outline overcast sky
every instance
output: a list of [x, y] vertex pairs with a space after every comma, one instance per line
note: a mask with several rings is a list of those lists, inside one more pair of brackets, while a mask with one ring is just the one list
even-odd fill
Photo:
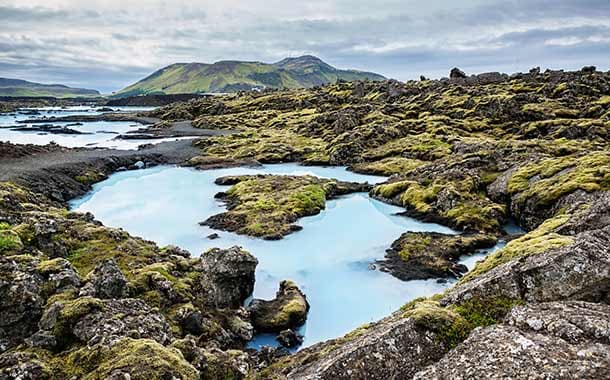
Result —
[[274, 62], [288, 56], [312, 54], [337, 67], [374, 71], [399, 80], [416, 79], [421, 74], [435, 78], [446, 76], [454, 65], [470, 73], [493, 71], [514, 72], [527, 70], [533, 66], [574, 69], [593, 64], [604, 70], [610, 69], [610, 0], [533, 0], [529, 1], [491, 0], [351, 0], [288, 1], [284, 0], [188, 0], [16, 0], [0, 0], [0, 76], [94, 88], [107, 92], [117, 90], [166, 65], [177, 62], [210, 62], [229, 59]]

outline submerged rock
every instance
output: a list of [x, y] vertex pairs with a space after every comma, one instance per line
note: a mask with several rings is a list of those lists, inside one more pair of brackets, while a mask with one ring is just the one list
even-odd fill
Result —
[[309, 309], [309, 304], [304, 295], [293, 281], [281, 281], [279, 290], [276, 294], [276, 298], [270, 301], [254, 299], [248, 307], [252, 317], [252, 322], [255, 329], [260, 332], [279, 332], [283, 330], [297, 327], [305, 323]]

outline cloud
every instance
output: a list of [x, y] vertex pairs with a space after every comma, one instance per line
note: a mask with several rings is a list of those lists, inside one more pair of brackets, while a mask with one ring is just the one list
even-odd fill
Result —
[[71, 0], [0, 0], [0, 64], [3, 76], [97, 87], [103, 91], [116, 90], [167, 64], [192, 61], [209, 62], [226, 59], [276, 61], [287, 56], [314, 54], [336, 66], [374, 71], [399, 79], [417, 78], [421, 74], [434, 77], [445, 76], [450, 68], [457, 65], [471, 72], [486, 70], [519, 71], [534, 65], [573, 68], [591, 64], [607, 69], [610, 40], [610, 9], [606, 0], [544, 0], [530, 1], [508, 0], [469, 0], [457, 2], [448, 0], [393, 0], [373, 2], [362, 0], [322, 0], [291, 2], [276, 0], [225, 1], [141, 0], [90, 0], [86, 2]]

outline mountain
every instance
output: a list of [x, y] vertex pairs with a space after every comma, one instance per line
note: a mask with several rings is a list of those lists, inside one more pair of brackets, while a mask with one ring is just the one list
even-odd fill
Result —
[[339, 79], [348, 81], [369, 79], [370, 80], [385, 80], [383, 76], [373, 73], [354, 70], [341, 70], [334, 67], [313, 56], [304, 56], [296, 58], [287, 58], [279, 62], [272, 64], [257, 62], [229, 61], [221, 61], [213, 64], [195, 63], [177, 63], [163, 68], [118, 92], [114, 97], [121, 97], [152, 94], [200, 93], [207, 92], [236, 92], [242, 90], [269, 88], [296, 88], [311, 87], [335, 82]]
[[55, 97], [59, 98], [76, 97], [97, 97], [101, 94], [96, 90], [77, 88], [72, 88], [64, 85], [56, 84], [42, 84], [16, 79], [0, 78], [0, 96], [27, 97]]

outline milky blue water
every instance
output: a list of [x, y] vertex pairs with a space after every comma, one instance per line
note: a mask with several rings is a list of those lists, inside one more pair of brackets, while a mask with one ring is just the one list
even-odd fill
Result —
[[[303, 167], [293, 164], [265, 165], [261, 168], [236, 168], [204, 171], [175, 167], [160, 167], [114, 174], [107, 180], [95, 185], [93, 191], [83, 198], [71, 201], [73, 210], [91, 212], [106, 225], [123, 228], [131, 233], [154, 241], [161, 245], [174, 244], [186, 249], [197, 255], [210, 248], [240, 245], [258, 257], [254, 298], [273, 299], [280, 280], [291, 279], [297, 282], [308, 298], [311, 308], [306, 325], [300, 331], [305, 337], [304, 346], [340, 336], [363, 324], [381, 319], [416, 297], [431, 295], [442, 291], [453, 283], [439, 284], [435, 280], [403, 282], [388, 274], [370, 268], [370, 264], [384, 257], [385, 250], [403, 233], [409, 231], [434, 231], [444, 233], [456, 233], [448, 228], [437, 224], [425, 223], [395, 214], [405, 210], [372, 199], [365, 193], [352, 194], [327, 202], [326, 209], [318, 215], [298, 220], [303, 229], [278, 241], [266, 241], [210, 229], [197, 223], [225, 210], [222, 204], [213, 198], [214, 194], [227, 188], [213, 184], [219, 176], [263, 173], [299, 175], [307, 174], [349, 181], [379, 183], [385, 178], [357, 174], [338, 168]], [[261, 335], [251, 343], [253, 347], [274, 343], [273, 336]], [[467, 260], [469, 268], [485, 254]], [[205, 237], [215, 231], [221, 239], [210, 240]]]
[[[75, 126], [69, 126], [75, 123], [65, 123], [49, 122], [49, 124], [60, 126], [66, 126], [70, 128], [88, 134], [55, 134], [32, 131], [15, 131], [6, 127], [17, 126], [29, 126], [33, 124], [17, 122], [32, 119], [82, 115], [100, 115], [99, 107], [85, 106], [73, 106], [68, 108], [48, 107], [27, 109], [20, 112], [5, 114], [0, 114], [0, 141], [7, 141], [18, 144], [26, 144], [45, 145], [51, 142], [67, 147], [90, 147], [124, 149], [134, 149], [143, 144], [160, 142], [176, 139], [136, 140], [125, 140], [115, 139], [118, 134], [122, 134], [139, 129], [144, 125], [134, 122], [82, 122], [83, 125]], [[114, 112], [135, 112], [155, 109], [150, 107], [111, 107]], [[27, 111], [37, 110], [39, 115], [26, 115]]]

